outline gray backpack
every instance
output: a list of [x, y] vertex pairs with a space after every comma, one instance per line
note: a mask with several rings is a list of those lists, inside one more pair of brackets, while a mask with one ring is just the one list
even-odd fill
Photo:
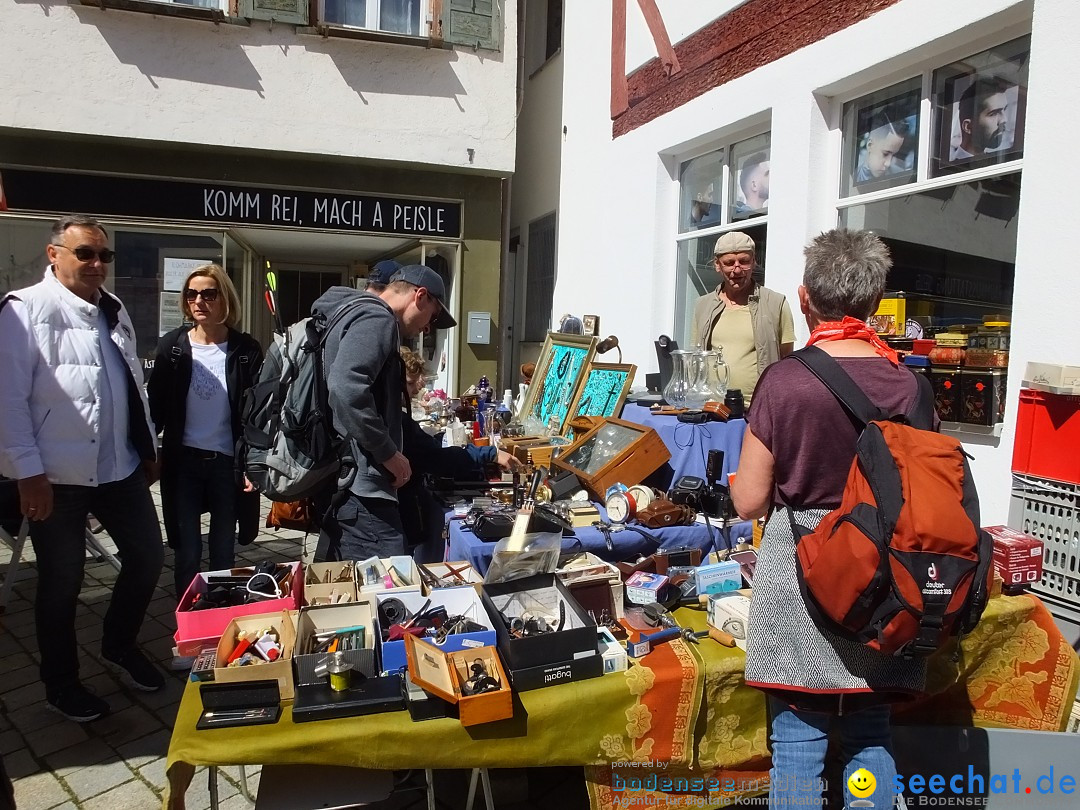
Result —
[[287, 328], [284, 335], [277, 335], [263, 363], [258, 380], [245, 394], [241, 418], [243, 435], [239, 452], [241, 465], [252, 484], [272, 501], [293, 502], [341, 486], [341, 477], [355, 470], [349, 456], [350, 445], [334, 430], [323, 361], [323, 346], [326, 335], [348, 314], [356, 311], [364, 302], [359, 295], [357, 300], [341, 306], [329, 321], [314, 317], [305, 318]]

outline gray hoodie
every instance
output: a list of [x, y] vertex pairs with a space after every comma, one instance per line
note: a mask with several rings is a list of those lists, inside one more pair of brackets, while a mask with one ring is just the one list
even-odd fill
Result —
[[335, 430], [352, 441], [357, 470], [349, 491], [361, 497], [374, 497], [397, 501], [392, 478], [382, 465], [402, 448], [402, 407], [403, 375], [399, 352], [400, 336], [398, 321], [392, 309], [376, 295], [341, 286], [333, 286], [312, 305], [312, 315], [330, 319], [338, 309], [354, 301], [363, 302], [328, 334], [323, 347], [330, 406]]

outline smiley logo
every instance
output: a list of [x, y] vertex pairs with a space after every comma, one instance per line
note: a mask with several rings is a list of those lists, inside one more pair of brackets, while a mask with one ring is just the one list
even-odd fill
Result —
[[860, 798], [864, 798], [873, 794], [876, 788], [876, 780], [873, 774], [864, 768], [860, 768], [850, 775], [847, 781], [847, 786], [850, 792], [855, 796]]

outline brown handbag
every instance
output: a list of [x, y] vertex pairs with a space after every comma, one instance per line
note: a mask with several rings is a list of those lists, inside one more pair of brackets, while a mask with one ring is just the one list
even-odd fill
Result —
[[266, 521], [266, 528], [282, 528], [302, 531], [310, 533], [318, 531], [310, 501], [306, 499], [290, 502], [272, 502]]

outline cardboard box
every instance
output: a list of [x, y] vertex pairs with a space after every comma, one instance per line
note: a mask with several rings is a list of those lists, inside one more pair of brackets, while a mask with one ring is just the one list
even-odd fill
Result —
[[994, 567], [1001, 577], [1005, 588], [1038, 582], [1042, 575], [1044, 545], [1042, 540], [1006, 526], [999, 525], [984, 528], [993, 538], [993, 559]]
[[[496, 631], [492, 626], [493, 622], [476, 590], [471, 585], [458, 587], [433, 589], [428, 598], [418, 591], [396, 589], [378, 592], [375, 596], [380, 604], [387, 599], [394, 598], [400, 599], [407, 609], [412, 613], [421, 609], [429, 597], [431, 601], [429, 608], [444, 606], [449, 616], [463, 616], [486, 627], [484, 631], [448, 635], [439, 649], [448, 652], [496, 645], [497, 639]], [[381, 670], [385, 672], [395, 672], [407, 668], [407, 654], [405, 640], [383, 641], [382, 628], [379, 629]]]
[[[214, 670], [215, 683], [234, 683], [265, 680], [277, 680], [281, 700], [291, 700], [294, 695], [294, 681], [292, 671], [292, 658], [295, 642], [296, 626], [296, 611], [281, 611], [280, 612], [241, 617], [230, 620], [223, 633], [217, 647], [217, 665]], [[271, 627], [277, 634], [283, 650], [275, 661], [243, 666], [228, 666], [226, 662], [238, 643], [238, 636], [242, 632], [255, 636], [258, 632]]]
[[303, 606], [314, 606], [338, 604], [345, 604], [356, 601], [357, 595], [354, 565], [349, 561], [342, 562], [314, 563], [304, 568], [304, 583]]
[[174, 637], [179, 655], [195, 655], [206, 646], [215, 646], [231, 620], [243, 616], [271, 613], [283, 610], [297, 610], [303, 602], [303, 583], [301, 562], [283, 563], [292, 570], [280, 587], [284, 595], [280, 598], [263, 599], [249, 604], [192, 611], [191, 606], [208, 590], [207, 577], [215, 575], [229, 575], [238, 572], [253, 574], [253, 568], [236, 568], [229, 570], [199, 573], [193, 580], [179, 601], [175, 616], [177, 629]]
[[658, 597], [661, 590], [668, 581], [668, 577], [660, 574], [641, 571], [635, 571], [626, 581], [625, 586], [626, 600], [632, 603], [642, 605], [651, 604], [659, 601]]
[[430, 563], [425, 564], [424, 568], [443, 583], [439, 585], [430, 586], [425, 582], [423, 590], [426, 596], [433, 588], [446, 587], [453, 587], [461, 585], [470, 585], [478, 588], [483, 582], [483, 576], [473, 568], [470, 563], [463, 561], [448, 561], [450, 562]]
[[[373, 582], [371, 578], [369, 561], [360, 561], [356, 563], [356, 579], [358, 595], [382, 592], [388, 590], [393, 590], [399, 593], [409, 591], [420, 594], [422, 590], [422, 581], [414, 560], [411, 556], [401, 555], [379, 560], [378, 578]], [[388, 574], [391, 569], [403, 585], [394, 585], [394, 578]]]
[[877, 310], [867, 321], [879, 335], [904, 336], [906, 328], [906, 299], [902, 297], [885, 297], [880, 300]]
[[[424, 689], [449, 702], [457, 705], [461, 725], [468, 726], [510, 718], [513, 714], [513, 700], [508, 679], [494, 646], [448, 652], [415, 636], [410, 635], [405, 638], [409, 677]], [[469, 687], [475, 675], [473, 666], [482, 666], [484, 676], [498, 682], [499, 689], [469, 695]]]
[[705, 594], [724, 593], [737, 590], [742, 587], [742, 575], [739, 563], [731, 560], [727, 560], [698, 567], [695, 571], [695, 580], [698, 594]]
[[302, 609], [298, 616], [295, 648], [293, 656], [296, 686], [326, 683], [327, 678], [315, 672], [328, 658], [329, 653], [314, 653], [314, 636], [318, 633], [341, 628], [364, 627], [362, 648], [345, 650], [343, 654], [355, 671], [366, 677], [375, 677], [378, 673], [376, 637], [378, 630], [373, 600], [369, 597], [355, 603], [311, 607]]
[[614, 636], [608, 628], [604, 627], [597, 628], [601, 656], [603, 660], [603, 674], [626, 671], [628, 667], [628, 656], [625, 648]]
[[708, 597], [707, 608], [707, 621], [710, 626], [728, 633], [733, 636], [738, 647], [745, 650], [746, 640], [746, 629], [749, 617], [750, 597], [740, 593], [730, 592], [713, 594]]
[[615, 565], [603, 560], [591, 552], [585, 552], [569, 556], [560, 559], [560, 565], [555, 574], [566, 584], [581, 583], [595, 581], [608, 581], [611, 590], [615, 619], [621, 619], [624, 615], [624, 585], [620, 571]]
[[[483, 601], [493, 619], [498, 639], [498, 647], [516, 689], [521, 690], [549, 685], [556, 682], [598, 676], [603, 673], [595, 622], [585, 613], [562, 582], [553, 574], [539, 574], [527, 578], [494, 584], [484, 584]], [[525, 613], [543, 617], [557, 625], [563, 615], [563, 629], [524, 637], [513, 637], [501, 616], [508, 618], [520, 617]], [[592, 656], [595, 662], [581, 663]]]

